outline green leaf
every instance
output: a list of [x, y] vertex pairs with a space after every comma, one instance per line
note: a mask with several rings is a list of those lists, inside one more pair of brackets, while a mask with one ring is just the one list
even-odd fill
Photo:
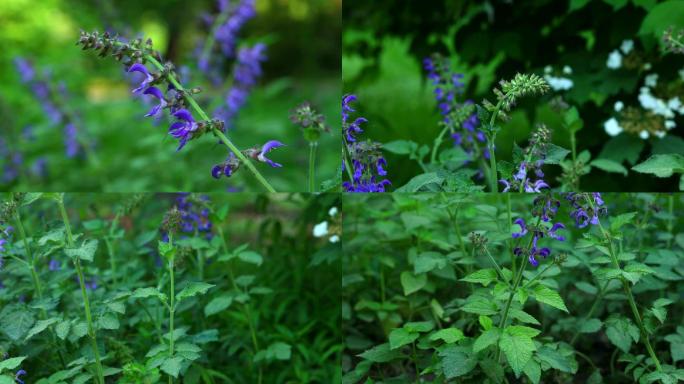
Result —
[[589, 164], [592, 166], [602, 170], [606, 172], [615, 173], [620, 173], [627, 177], [628, 172], [626, 168], [621, 164], [613, 160], [607, 159], [595, 159]]
[[418, 144], [414, 142], [406, 140], [397, 140], [395, 141], [389, 142], [382, 145], [382, 148], [386, 151], [397, 154], [402, 155], [408, 155], [414, 151], [418, 148]]
[[640, 336], [639, 329], [633, 324], [631, 320], [623, 318], [611, 318], [606, 321], [606, 334], [610, 341], [621, 350], [626, 353], [628, 353], [631, 347], [632, 342], [637, 342]]
[[653, 174], [658, 177], [669, 177], [673, 175], [673, 173], [684, 173], [684, 156], [677, 154], [668, 154], [666, 155], [654, 155], [645, 161], [633, 167], [632, 170], [642, 173]]
[[451, 344], [463, 339], [464, 335], [460, 329], [454, 328], [447, 328], [438, 331], [430, 335], [429, 339], [432, 341], [441, 340], [448, 344]]
[[541, 346], [536, 354], [537, 358], [543, 362], [547, 363], [548, 365], [557, 370], [568, 373], [575, 373], [575, 369], [569, 360], [559, 352], [546, 346]]
[[546, 147], [547, 153], [544, 159], [544, 164], [560, 164], [570, 152], [570, 151], [564, 148], [558, 146], [554, 144], [548, 143]]
[[499, 346], [506, 357], [509, 364], [518, 378], [532, 356], [532, 352], [536, 351], [536, 348], [531, 338], [523, 335], [512, 335], [507, 332], [503, 332], [499, 341]]
[[74, 258], [78, 258], [85, 261], [93, 261], [95, 252], [96, 252], [98, 244], [98, 240], [92, 239], [83, 242], [81, 246], [77, 248], [65, 248], [64, 250], [67, 256]]
[[178, 378], [183, 360], [181, 357], [173, 357], [165, 359], [160, 368], [164, 372], [175, 378]]
[[470, 301], [468, 302], [460, 309], [465, 312], [472, 313], [480, 315], [494, 315], [498, 314], [498, 309], [495, 303], [481, 299]]
[[442, 366], [443, 372], [446, 378], [449, 379], [465, 375], [475, 368], [477, 364], [477, 359], [465, 353], [465, 351], [462, 347], [454, 346], [449, 346], [440, 352], [439, 355], [442, 359]]
[[630, 213], [625, 213], [611, 218], [611, 232], [615, 232], [623, 226], [627, 224], [632, 223], [634, 218], [637, 214], [637, 212], [628, 212]]
[[606, 281], [617, 278], [621, 276], [622, 276], [622, 271], [618, 269], [614, 268], [603, 268], [593, 271], [593, 273], [597, 279], [602, 281]]
[[621, 134], [610, 139], [604, 146], [598, 157], [601, 158], [614, 160], [619, 163], [626, 161], [630, 164], [634, 164], [639, 158], [641, 152], [645, 145], [645, 141], [635, 136], [626, 134]]
[[183, 300], [188, 298], [193, 297], [199, 294], [204, 294], [210, 289], [216, 285], [202, 282], [192, 282], [182, 290], [176, 296], [176, 300], [179, 302]]
[[221, 312], [228, 308], [232, 304], [233, 298], [232, 296], [220, 296], [214, 298], [205, 306], [204, 310], [205, 316], [209, 317], [216, 314]]
[[259, 254], [255, 252], [251, 251], [243, 251], [238, 254], [238, 258], [243, 261], [247, 263], [256, 264], [254, 265], [260, 266], [263, 262], [263, 257]]
[[501, 333], [500, 328], [492, 328], [482, 333], [475, 341], [473, 345], [473, 352], [477, 353], [485, 349], [491, 345], [495, 345], [499, 340]]
[[511, 335], [516, 336], [521, 336], [525, 337], [532, 338], [536, 337], [541, 331], [536, 329], [524, 326], [513, 325], [505, 327], [505, 331]]
[[444, 268], [447, 264], [447, 260], [445, 256], [439, 253], [435, 252], [423, 252], [417, 256], [414, 262], [414, 273], [417, 275], [424, 273], [429, 272], [435, 269], [439, 269]]
[[601, 328], [603, 324], [600, 319], [594, 318], [590, 319], [588, 319], [581, 324], [579, 332], [582, 333], [591, 333], [598, 332]]
[[403, 328], [398, 328], [391, 331], [389, 335], [389, 341], [390, 349], [394, 350], [403, 346], [411, 343], [415, 341], [419, 337], [419, 333], [411, 332]]
[[553, 307], [561, 310], [567, 313], [569, 313], [567, 308], [563, 300], [559, 294], [554, 290], [542, 285], [537, 285], [534, 290], [534, 296], [538, 302], [544, 303]]
[[681, 1], [672, 0], [663, 2], [652, 8], [643, 19], [639, 30], [638, 34], [648, 41], [655, 41], [660, 40], [662, 34], [666, 28], [673, 26], [681, 28], [684, 24], [684, 10]]
[[16, 304], [14, 305], [9, 305], [5, 306], [0, 314], [0, 331], [2, 332], [13, 341], [17, 341], [24, 337], [24, 336], [34, 324], [35, 320], [34, 314], [22, 305]]
[[570, 0], [570, 3], [568, 12], [571, 12], [582, 8], [588, 4], [590, 0]]
[[100, 329], [113, 330], [119, 329], [120, 325], [119, 321], [115, 315], [111, 313], [107, 313], [105, 314], [99, 318], [98, 324], [98, 328]]
[[285, 361], [291, 359], [291, 347], [289, 344], [281, 342], [275, 342], [270, 345], [266, 350], [262, 350], [256, 353], [254, 357], [254, 361], [257, 362], [264, 360], [266, 361], [281, 360]]
[[435, 172], [431, 172], [418, 175], [412, 178], [408, 183], [401, 187], [396, 189], [395, 192], [403, 193], [407, 193], [418, 192], [423, 188], [431, 184], [437, 184], [438, 188], [443, 183], [444, 177], [439, 175]]
[[497, 280], [497, 272], [493, 269], [483, 269], [474, 272], [463, 278], [459, 280], [462, 281], [474, 283], [479, 283], [486, 287], [491, 283]]
[[55, 330], [56, 334], [61, 340], [65, 340], [68, 335], [69, 331], [71, 327], [71, 322], [65, 320], [56, 325]]
[[410, 332], [414, 332], [423, 333], [431, 331], [434, 327], [434, 323], [431, 321], [423, 321], [421, 322], [411, 322], [404, 324], [403, 328]]
[[480, 324], [485, 331], [488, 330], [492, 329], [493, 325], [493, 321], [490, 317], [486, 316], [479, 316], [479, 320], [478, 318]]
[[143, 288], [139, 288], [135, 290], [131, 296], [131, 298], [146, 298], [154, 296], [160, 299], [161, 301], [166, 302], [167, 298], [165, 294], [164, 294], [154, 287], [147, 287]]
[[25, 338], [25, 340], [27, 340], [34, 336], [39, 334], [49, 327], [51, 325], [59, 321], [59, 319], [57, 318], [48, 318], [50, 319], [41, 320], [37, 321], [33, 327], [30, 330]]
[[541, 376], [541, 367], [539, 363], [533, 359], [530, 359], [527, 363], [524, 368], [524, 373], [530, 380], [534, 384], [538, 384], [540, 380]]
[[14, 370], [21, 365], [21, 363], [28, 357], [26, 356], [22, 356], [20, 357], [16, 357], [7, 359], [0, 361], [0, 373], [4, 370]]
[[408, 271], [403, 271], [400, 276], [400, 280], [404, 291], [404, 295], [407, 296], [418, 291], [424, 287], [427, 283], [427, 275], [423, 274], [416, 276], [412, 273]]
[[385, 343], [374, 347], [358, 355], [360, 357], [366, 360], [377, 363], [385, 363], [403, 357], [399, 350], [391, 350], [389, 343]]
[[52, 230], [41, 237], [38, 241], [38, 245], [43, 246], [50, 242], [54, 242], [63, 243], [65, 236], [65, 231], [64, 227], [60, 227]]

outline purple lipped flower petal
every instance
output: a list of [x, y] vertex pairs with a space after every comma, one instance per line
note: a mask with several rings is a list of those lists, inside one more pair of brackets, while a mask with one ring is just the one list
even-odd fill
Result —
[[286, 145], [276, 140], [271, 140], [264, 144], [261, 149], [257, 157], [257, 161], [265, 162], [272, 167], [282, 167], [282, 165], [278, 163], [272, 161], [265, 156], [272, 150]]
[[141, 82], [139, 86], [132, 91], [134, 93], [138, 93], [144, 89], [148, 87], [148, 86], [154, 79], [154, 78], [143, 64], [137, 63], [130, 66], [127, 72], [137, 72], [142, 73], [146, 78]]
[[521, 229], [520, 232], [516, 232], [512, 234], [513, 239], [514, 238], [519, 238], [525, 236], [528, 232], [524, 219], [520, 218], [517, 218], [513, 223], [520, 226]]

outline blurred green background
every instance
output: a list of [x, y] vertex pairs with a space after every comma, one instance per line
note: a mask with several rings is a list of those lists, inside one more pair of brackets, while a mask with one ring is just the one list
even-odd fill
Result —
[[[86, 0], [2, 0], [0, 4], [0, 102], [0, 134], [12, 151], [23, 155], [19, 178], [10, 182], [0, 180], [3, 190], [75, 191], [216, 191], [237, 190], [260, 191], [264, 189], [243, 166], [232, 178], [213, 179], [210, 173], [212, 166], [223, 161], [229, 152], [210, 135], [191, 142], [180, 152], [175, 151], [177, 143], [166, 133], [171, 120], [165, 117], [156, 126], [153, 120], [143, 117], [150, 107], [131, 97], [130, 78], [113, 58], [101, 59], [75, 45], [80, 31], [112, 30], [128, 37], [151, 37], [157, 49], [178, 68], [185, 65], [190, 68], [190, 80], [183, 85], [190, 87], [200, 86], [204, 90], [198, 97], [204, 109], [210, 111], [222, 102], [227, 87], [215, 88], [196, 72], [196, 60], [193, 53], [208, 35], [201, 21], [203, 13], [216, 14], [216, 1]], [[277, 170], [260, 163], [255, 165], [278, 191], [305, 191], [307, 182], [308, 146], [300, 129], [289, 121], [290, 110], [308, 100], [323, 113], [334, 134], [323, 134], [318, 150], [317, 183], [334, 177], [339, 167], [340, 142], [339, 133], [341, 0], [256, 0], [257, 16], [249, 21], [241, 31], [239, 43], [265, 42], [268, 46], [268, 59], [264, 66], [264, 76], [252, 92], [229, 137], [241, 150], [275, 139], [288, 145], [271, 153], [270, 158], [284, 166]], [[63, 81], [70, 95], [65, 101], [71, 111], [80, 117], [79, 138], [94, 145], [92, 153], [84, 158], [69, 159], [65, 156], [62, 127], [51, 124], [30, 89], [21, 82], [12, 60], [18, 56], [31, 60], [38, 71], [49, 70], [55, 82]], [[41, 156], [46, 159], [47, 175], [40, 177], [30, 169]], [[34, 138], [29, 140], [21, 131], [31, 125]], [[0, 160], [0, 167], [6, 167], [12, 160], [8, 157]], [[230, 78], [230, 70], [223, 77]]]
[[[561, 96], [564, 103], [578, 108], [585, 127], [578, 133], [578, 152], [588, 149], [594, 158], [600, 157], [622, 162], [626, 169], [656, 153], [684, 153], [682, 119], [678, 116], [678, 126], [663, 139], [644, 140], [625, 134], [612, 138], [605, 133], [603, 125], [613, 114], [613, 104], [619, 100], [628, 105], [639, 105], [637, 97], [647, 71], [607, 69], [606, 64], [609, 53], [619, 48], [624, 39], [633, 39], [640, 59], [653, 63], [652, 72], [660, 74], [659, 84], [678, 81], [679, 94], [684, 96], [684, 88], [678, 74], [684, 66], [684, 56], [663, 55], [658, 46], [658, 39], [669, 25], [684, 28], [684, 1], [631, 0], [563, 1], [546, 0], [517, 2], [499, 0], [473, 1], [434, 0], [429, 2], [411, 2], [346, 0], [343, 7], [343, 91], [358, 94], [357, 112], [369, 120], [361, 137], [385, 143], [396, 140], [410, 140], [430, 146], [441, 129], [437, 124], [440, 119], [431, 84], [426, 81], [422, 60], [436, 52], [450, 59], [453, 70], [464, 74], [466, 86], [462, 97], [480, 103], [484, 98], [495, 99], [491, 89], [502, 79], [511, 79], [517, 72], [543, 74], [545, 66], [551, 66], [554, 74], [559, 74], [566, 64], [572, 68], [573, 89], [563, 92], [553, 92], [546, 97], [522, 99], [497, 137], [497, 160], [510, 160], [513, 143], [523, 146], [536, 123], [545, 123], [552, 132], [553, 143], [570, 149], [569, 133], [562, 127], [562, 115], [550, 108], [551, 99]], [[627, 176], [596, 170], [581, 179], [582, 190], [615, 191], [671, 191], [677, 189], [678, 178], [660, 179], [631, 171]], [[395, 189], [422, 172], [416, 162], [387, 152], [389, 179]], [[556, 187], [557, 169], [546, 167], [547, 180]]]

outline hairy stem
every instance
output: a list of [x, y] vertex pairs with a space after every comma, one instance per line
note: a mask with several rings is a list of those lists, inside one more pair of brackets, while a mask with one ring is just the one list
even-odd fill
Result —
[[[243, 164], [245, 164], [255, 177], [264, 187], [267, 191], [272, 193], [276, 192], [275, 190], [261, 174], [254, 165], [218, 128], [214, 127], [213, 132]], [[207, 121], [211, 120], [205, 112], [182, 86], [172, 75], [168, 75], [167, 78], [170, 83], [175, 87], [177, 91], [181, 93], [190, 105], [200, 116], [203, 120]], [[164, 71], [164, 68], [162, 64], [149, 54], [145, 54], [145, 59], [154, 65], [159, 71]]]
[[309, 189], [309, 193], [315, 193], [315, 165], [316, 151], [318, 146], [318, 142], [314, 141], [315, 142], [310, 142], [309, 161], [309, 178], [308, 183]]
[[[105, 384], [104, 378], [104, 374], [98, 347], [97, 342], [97, 336], [93, 324], [92, 316], [90, 307], [90, 303], [85, 285], [85, 280], [79, 257], [74, 257], [73, 260], [74, 265], [77, 272], [79, 283], [84, 304], [84, 311], [87, 323], [88, 333], [95, 358], [96, 370], [96, 375], [100, 384]], [[71, 248], [75, 247], [69, 219], [63, 202], [63, 195], [58, 200], [58, 204], [64, 225], [67, 237], [67, 245]]]
[[500, 100], [495, 107], [495, 108], [489, 123], [489, 127], [488, 131], [491, 132], [485, 136], [487, 136], [487, 146], [490, 156], [490, 188], [492, 193], [498, 193], [497, 180], [498, 175], [497, 168], [495, 150], [495, 144], [496, 134], [493, 129], [497, 118], [500, 111], [503, 105], [503, 100]]
[[[168, 267], [170, 279], [170, 290], [169, 294], [170, 298], [169, 317], [169, 333], [170, 337], [169, 346], [169, 358], [173, 358], [174, 352], [175, 336], [174, 338], [175, 303], [175, 272], [174, 268], [175, 262], [175, 253], [171, 252], [172, 256], [168, 262]], [[173, 237], [171, 233], [169, 233], [169, 244], [173, 246]], [[173, 377], [169, 375], [168, 380], [169, 384], [173, 382]]]

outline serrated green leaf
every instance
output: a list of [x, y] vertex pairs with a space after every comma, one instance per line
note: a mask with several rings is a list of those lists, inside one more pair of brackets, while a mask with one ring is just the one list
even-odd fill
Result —
[[669, 177], [673, 175], [673, 173], [680, 173], [684, 172], [684, 156], [677, 154], [667, 154], [663, 155], [654, 155], [645, 161], [633, 167], [632, 169], [637, 172], [643, 173], [652, 174], [658, 177]]
[[533, 359], [530, 359], [525, 366], [523, 371], [533, 384], [538, 384], [540, 380], [541, 376], [541, 367], [539, 363]]
[[386, 363], [399, 358], [403, 356], [398, 350], [391, 350], [389, 343], [385, 343], [374, 347], [358, 355], [360, 357], [366, 360], [377, 363]]
[[427, 275], [423, 274], [416, 276], [412, 273], [408, 271], [401, 272], [400, 279], [401, 283], [405, 296], [409, 296], [409, 295], [418, 291], [424, 287], [427, 283]]
[[418, 275], [420, 274], [429, 272], [435, 269], [439, 269], [444, 268], [447, 264], [447, 260], [445, 256], [439, 253], [435, 252], [424, 252], [419, 254], [414, 261], [414, 274]]
[[29, 330], [26, 337], [25, 336], [25, 340], [28, 340], [34, 336], [38, 335], [46, 329], [51, 325], [59, 321], [59, 319], [57, 318], [48, 318], [50, 319], [41, 320], [37, 321], [33, 327]]
[[598, 332], [601, 328], [603, 324], [600, 319], [594, 318], [590, 319], [588, 319], [585, 321], [581, 323], [579, 332], [582, 333], [591, 333]]
[[509, 364], [517, 377], [519, 377], [525, 366], [532, 357], [532, 354], [536, 349], [532, 339], [526, 336], [512, 335], [507, 332], [502, 332], [499, 342], [499, 346], [506, 357]]
[[563, 300], [559, 294], [554, 290], [542, 285], [537, 285], [534, 290], [534, 296], [537, 301], [551, 306], [555, 308], [559, 309], [569, 314], [569, 312]]
[[179, 302], [183, 300], [197, 295], [204, 294], [210, 289], [216, 285], [202, 282], [192, 282], [186, 286], [183, 290], [176, 295], [176, 300]]
[[569, 360], [558, 351], [550, 348], [547, 346], [543, 346], [538, 349], [536, 354], [537, 358], [542, 361], [546, 363], [554, 369], [564, 372], [569, 373], [575, 373], [573, 366]]
[[69, 331], [71, 327], [71, 322], [66, 320], [61, 322], [55, 326], [55, 330], [56, 334], [60, 339], [65, 340], [68, 335]]
[[410, 193], [417, 192], [426, 187], [430, 185], [435, 184], [439, 187], [443, 182], [445, 177], [439, 175], [435, 172], [430, 172], [432, 173], [427, 173], [418, 175], [414, 177], [407, 183], [403, 186], [395, 190], [395, 192], [402, 193]]
[[84, 241], [78, 248], [65, 248], [64, 250], [67, 256], [74, 258], [78, 258], [85, 261], [93, 261], [96, 250], [97, 252], [98, 240], [94, 239]]
[[460, 309], [465, 312], [472, 313], [480, 315], [493, 315], [498, 314], [498, 310], [497, 305], [490, 301], [486, 301], [482, 299], [477, 299], [479, 300], [469, 301]]
[[419, 333], [414, 332], [410, 332], [403, 328], [398, 328], [391, 331], [389, 335], [389, 341], [390, 349], [394, 350], [411, 343], [415, 341], [419, 337]]
[[460, 329], [454, 328], [446, 328], [438, 331], [430, 335], [429, 339], [432, 341], [441, 340], [448, 344], [454, 343], [464, 338], [464, 334]]
[[594, 159], [590, 164], [590, 165], [606, 172], [615, 173], [622, 173], [625, 177], [628, 173], [628, 170], [621, 164], [613, 160], [607, 159]]
[[497, 272], [493, 269], [483, 269], [474, 272], [463, 278], [459, 280], [462, 281], [481, 284], [486, 287], [491, 283], [497, 280]]
[[228, 308], [232, 304], [233, 298], [232, 296], [220, 296], [214, 298], [205, 306], [204, 310], [205, 316], [209, 317], [216, 314], [221, 312]]
[[183, 360], [181, 357], [173, 357], [165, 359], [163, 363], [161, 364], [160, 369], [164, 372], [175, 378], [178, 378]]
[[13, 370], [20, 366], [23, 361], [28, 357], [26, 356], [20, 356], [22, 357], [17, 357], [5, 359], [1, 361], [0, 362], [0, 373], [4, 370]]
[[498, 343], [501, 332], [499, 328], [492, 328], [482, 333], [475, 341], [473, 345], [473, 352], [477, 353], [485, 349], [491, 345], [495, 345]]
[[243, 251], [238, 254], [238, 258], [244, 262], [252, 264], [259, 266], [263, 263], [263, 257], [259, 254], [255, 252], [251, 251]]

